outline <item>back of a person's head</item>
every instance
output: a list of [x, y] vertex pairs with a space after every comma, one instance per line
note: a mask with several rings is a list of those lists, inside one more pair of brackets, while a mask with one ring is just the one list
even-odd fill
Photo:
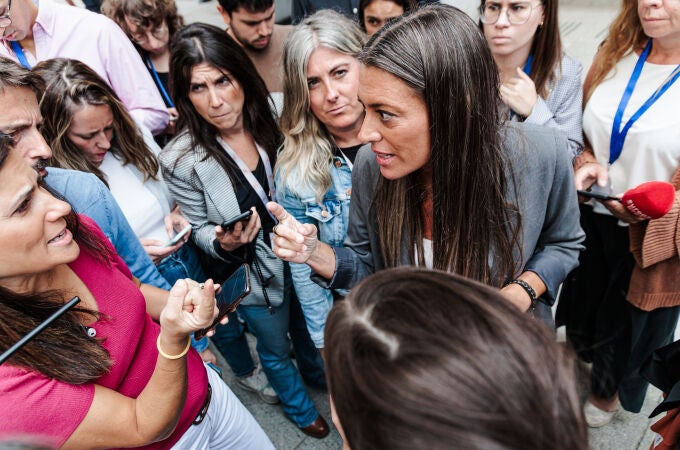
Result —
[[553, 449], [581, 450], [587, 448], [587, 437], [575, 380], [575, 362], [569, 350], [557, 342], [545, 326], [513, 307], [497, 290], [449, 273], [412, 268], [398, 268], [378, 272], [355, 287], [344, 301], [337, 302], [328, 317], [325, 334], [325, 353], [330, 393], [348, 444], [352, 450], [377, 449], [464, 449], [468, 450]]
[[250, 13], [257, 13], [262, 12], [274, 5], [274, 0], [218, 0], [221, 7], [230, 15], [234, 12], [240, 9]]

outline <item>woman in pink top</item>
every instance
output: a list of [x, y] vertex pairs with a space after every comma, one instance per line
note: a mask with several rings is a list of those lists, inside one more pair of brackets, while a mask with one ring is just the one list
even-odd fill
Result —
[[272, 448], [271, 444], [255, 421], [215, 373], [207, 373], [197, 352], [190, 348], [189, 333], [210, 325], [215, 315], [214, 285], [209, 279], [203, 286], [191, 280], [178, 280], [168, 296], [141, 294], [138, 283], [92, 220], [75, 215], [68, 204], [53, 197], [46, 189], [38, 174], [10, 149], [10, 138], [0, 134], [0, 282], [0, 352], [4, 351], [75, 295], [82, 299], [77, 308], [63, 316], [12, 356], [0, 369], [0, 397], [4, 406], [0, 411], [0, 439], [21, 435], [58, 447], [83, 448], [139, 447], [156, 448]]

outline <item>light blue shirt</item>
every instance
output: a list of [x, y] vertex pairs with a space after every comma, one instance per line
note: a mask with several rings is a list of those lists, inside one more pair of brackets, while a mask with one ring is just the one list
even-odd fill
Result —
[[45, 179], [47, 185], [66, 199], [77, 213], [86, 215], [94, 220], [114, 246], [117, 252], [128, 266], [133, 275], [143, 283], [149, 284], [163, 289], [170, 290], [171, 286], [161, 275], [139, 241], [109, 190], [94, 174], [77, 171], [48, 167], [48, 175]]

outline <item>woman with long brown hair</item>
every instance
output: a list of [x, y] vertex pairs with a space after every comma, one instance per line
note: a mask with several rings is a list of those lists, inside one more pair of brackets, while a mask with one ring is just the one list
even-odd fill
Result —
[[550, 321], [549, 307], [562, 280], [575, 265], [582, 235], [577, 219], [576, 202], [565, 138], [549, 128], [526, 125], [503, 128], [498, 109], [498, 73], [484, 38], [470, 18], [458, 10], [441, 4], [420, 9], [386, 26], [369, 40], [361, 54], [359, 97], [367, 109], [359, 137], [371, 143], [372, 152], [359, 152], [353, 172], [353, 196], [345, 247], [331, 247], [317, 241], [315, 226], [300, 224], [279, 205], [271, 203], [268, 208], [279, 220], [274, 241], [276, 255], [289, 261], [310, 264], [316, 280], [329, 287], [349, 287], [372, 272], [402, 265], [416, 265], [454, 272], [500, 288], [511, 302]]

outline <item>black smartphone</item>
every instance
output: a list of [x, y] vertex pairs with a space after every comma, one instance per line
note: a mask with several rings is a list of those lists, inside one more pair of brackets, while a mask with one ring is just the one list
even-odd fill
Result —
[[252, 210], [248, 209], [248, 210], [228, 220], [221, 224], [222, 229], [229, 232], [233, 231], [235, 224], [239, 222], [246, 221], [250, 218], [252, 214]]
[[219, 312], [217, 317], [211, 326], [194, 332], [194, 339], [199, 340], [205, 336], [208, 331], [219, 323], [226, 315], [235, 310], [239, 303], [250, 293], [251, 289], [249, 275], [249, 265], [243, 264], [221, 285], [221, 289], [216, 296], [216, 304]]
[[594, 183], [588, 190], [577, 190], [577, 193], [582, 196], [590, 198], [594, 198], [600, 200], [620, 200], [619, 198], [612, 195], [611, 187], [607, 186], [606, 187], [602, 187]]

